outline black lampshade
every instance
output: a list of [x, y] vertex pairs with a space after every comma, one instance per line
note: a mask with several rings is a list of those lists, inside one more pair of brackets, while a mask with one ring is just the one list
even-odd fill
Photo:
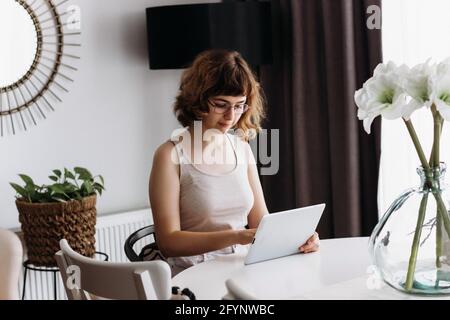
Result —
[[272, 59], [271, 18], [270, 2], [234, 2], [167, 6], [147, 8], [147, 26], [150, 69], [175, 69], [186, 68], [194, 59], [197, 54], [207, 49], [216, 48], [226, 49], [239, 51], [246, 60], [253, 66], [257, 66], [271, 63]]

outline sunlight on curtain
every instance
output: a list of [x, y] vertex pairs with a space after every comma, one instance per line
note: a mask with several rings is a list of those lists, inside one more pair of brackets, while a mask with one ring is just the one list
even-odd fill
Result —
[[[424, 62], [430, 57], [434, 62], [441, 61], [450, 56], [450, 39], [448, 35], [450, 28], [450, 20], [448, 16], [450, 9], [450, 0], [384, 0], [382, 9], [383, 15], [383, 50], [384, 62], [393, 61], [398, 64], [404, 63], [410, 66]], [[382, 150], [378, 199], [380, 216], [384, 213], [395, 198], [404, 190], [411, 187], [416, 187], [420, 182], [415, 168], [419, 165], [419, 160], [405, 126], [401, 120], [382, 120], [382, 141], [381, 146]], [[432, 118], [428, 109], [413, 114], [412, 120], [422, 145], [427, 155], [430, 153], [433, 135]], [[445, 123], [441, 143], [441, 161], [446, 162], [450, 167], [450, 123]]]

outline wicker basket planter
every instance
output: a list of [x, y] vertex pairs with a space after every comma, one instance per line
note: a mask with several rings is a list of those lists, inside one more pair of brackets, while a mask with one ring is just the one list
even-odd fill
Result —
[[94, 195], [78, 200], [74, 200], [63, 203], [30, 203], [20, 199], [16, 200], [16, 205], [19, 212], [19, 220], [21, 224], [27, 250], [28, 261], [36, 266], [42, 266], [53, 267], [57, 265], [55, 260], [54, 255], [59, 249], [59, 241], [65, 237], [73, 249], [84, 256], [93, 257], [95, 253], [96, 198], [98, 196]]

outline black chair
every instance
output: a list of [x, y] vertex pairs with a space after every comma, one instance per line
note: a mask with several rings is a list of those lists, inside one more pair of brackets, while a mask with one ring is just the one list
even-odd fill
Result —
[[[155, 233], [155, 229], [153, 225], [149, 225], [138, 230], [134, 232], [126, 239], [124, 247], [125, 253], [128, 259], [132, 262], [154, 260], [166, 260], [161, 253], [157, 246], [156, 242]], [[138, 254], [133, 248], [136, 242], [148, 236], [153, 236], [155, 241], [143, 247], [141, 251]]]

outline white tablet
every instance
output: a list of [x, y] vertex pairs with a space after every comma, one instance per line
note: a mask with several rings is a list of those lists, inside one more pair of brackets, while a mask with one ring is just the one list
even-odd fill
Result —
[[246, 265], [254, 263], [299, 253], [299, 247], [303, 244], [314, 234], [326, 204], [320, 204], [312, 206], [290, 210], [270, 214], [263, 217], [258, 227], [251, 246], [244, 262]]

